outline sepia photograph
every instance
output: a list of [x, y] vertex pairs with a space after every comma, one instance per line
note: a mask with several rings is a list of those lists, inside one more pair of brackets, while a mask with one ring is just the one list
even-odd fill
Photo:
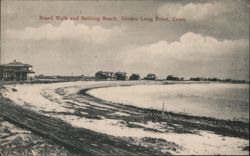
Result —
[[249, 14], [250, 2], [246, 0], [1, 0], [0, 47], [0, 156], [75, 156], [90, 155], [97, 156], [102, 155], [109, 156], [132, 155], [136, 156], [161, 155], [249, 155]]

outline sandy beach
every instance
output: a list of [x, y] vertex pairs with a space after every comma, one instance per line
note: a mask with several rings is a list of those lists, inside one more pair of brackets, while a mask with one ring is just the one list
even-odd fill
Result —
[[[80, 81], [78, 82], [69, 82], [45, 84], [18, 84], [6, 85], [1, 89], [1, 93], [4, 98], [11, 100], [11, 108], [5, 103], [1, 110], [1, 114], [3, 118], [13, 122], [20, 119], [15, 118], [15, 114], [9, 115], [11, 113], [5, 110], [16, 108], [30, 112], [37, 117], [30, 120], [37, 120], [44, 117], [51, 121], [58, 122], [62, 122], [66, 125], [72, 127], [69, 129], [80, 129], [94, 138], [106, 138], [108, 146], [113, 147], [115, 151], [102, 150], [104, 141], [93, 139], [89, 140], [83, 137], [76, 138], [75, 143], [66, 143], [69, 132], [66, 130], [60, 133], [65, 133], [65, 137], [58, 136], [59, 132], [54, 132], [54, 136], [45, 136], [57, 142], [62, 146], [72, 150], [70, 152], [82, 153], [84, 150], [90, 154], [96, 155], [100, 151], [107, 154], [114, 152], [115, 154], [128, 153], [134, 150], [141, 154], [151, 153], [166, 154], [249, 154], [249, 124], [241, 121], [235, 121], [216, 119], [208, 117], [193, 116], [165, 111], [163, 116], [160, 110], [146, 108], [142, 108], [131, 105], [125, 105], [121, 103], [111, 102], [100, 99], [89, 94], [89, 90], [102, 87], [150, 85], [159, 85], [163, 82], [139, 81]], [[46, 135], [39, 131], [44, 121], [42, 120], [40, 127], [35, 127], [28, 122], [18, 124], [24, 128], [32, 128], [39, 135]], [[73, 151], [69, 145], [81, 142]], [[86, 141], [95, 142], [92, 148], [86, 145]], [[101, 147], [98, 149], [93, 147]]]

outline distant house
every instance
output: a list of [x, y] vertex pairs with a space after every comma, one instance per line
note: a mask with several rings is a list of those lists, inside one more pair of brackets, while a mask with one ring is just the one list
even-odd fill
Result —
[[126, 75], [126, 72], [116, 72], [115, 75], [116, 80], [126, 80], [127, 79]]
[[208, 81], [208, 78], [206, 78], [200, 77], [200, 81]]
[[6, 64], [1, 64], [0, 67], [0, 80], [5, 81], [24, 81], [28, 79], [28, 74], [34, 73], [36, 72], [32, 71], [32, 65], [26, 64], [20, 62], [16, 62], [16, 60], [13, 61], [13, 62]]
[[195, 78], [190, 78], [191, 81], [201, 81], [201, 78], [197, 77]]
[[168, 80], [177, 81], [182, 80], [178, 77], [173, 75], [169, 75], [166, 79]]
[[220, 79], [216, 78], [208, 78], [208, 81], [222, 81]]
[[143, 78], [146, 80], [155, 80], [156, 79], [156, 75], [154, 74], [147, 74], [147, 76]]
[[135, 74], [133, 73], [129, 78], [129, 80], [139, 80], [140, 79], [140, 75], [139, 74]]
[[113, 72], [103, 71], [99, 71], [95, 74], [95, 78], [98, 80], [113, 80], [115, 77]]

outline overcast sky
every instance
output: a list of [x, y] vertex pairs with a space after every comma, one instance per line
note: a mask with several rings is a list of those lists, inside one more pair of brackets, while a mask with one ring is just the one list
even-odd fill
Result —
[[[249, 6], [248, 1], [243, 0], [193, 1], [188, 0], [178, 1], [174, 0], [170, 1], [151, 0], [139, 1], [117, 1], [108, 0], [104, 1], [1, 1], [1, 37], [2, 63], [7, 63], [16, 60], [22, 62], [32, 64], [36, 74], [55, 75], [61, 74], [62, 75], [93, 75], [97, 70], [112, 71], [124, 71], [130, 74], [133, 72], [141, 74], [142, 77], [148, 73], [154, 73], [163, 78], [171, 74], [187, 78], [196, 76], [226, 78], [241, 79], [249, 79]], [[62, 20], [41, 20], [40, 16], [46, 17], [57, 16], [77, 17], [78, 16], [111, 17], [115, 16], [118, 20], [114, 21]], [[140, 16], [155, 19], [155, 16], [165, 18], [169, 18], [169, 22], [165, 21], [140, 21]], [[139, 21], [122, 21], [121, 16], [128, 17], [139, 18]], [[173, 17], [180, 19], [180, 21], [172, 21]]]

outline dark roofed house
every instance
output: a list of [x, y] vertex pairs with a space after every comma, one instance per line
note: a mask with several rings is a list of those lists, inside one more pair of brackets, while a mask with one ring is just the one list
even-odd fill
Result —
[[0, 67], [0, 80], [5, 81], [24, 81], [28, 79], [28, 74], [34, 73], [34, 71], [32, 71], [32, 65], [22, 63], [15, 60], [13, 62], [6, 64], [1, 64]]
[[190, 81], [200, 81], [202, 79], [198, 77], [195, 78], [190, 78]]
[[148, 80], [155, 80], [156, 79], [156, 75], [154, 74], [147, 74], [147, 76], [143, 79]]
[[140, 75], [138, 74], [133, 73], [129, 78], [129, 80], [139, 80], [140, 79]]
[[127, 79], [126, 75], [126, 72], [116, 72], [115, 75], [116, 80], [126, 80]]
[[96, 79], [99, 80], [112, 80], [116, 77], [114, 77], [114, 73], [112, 72], [102, 71], [98, 71], [95, 75]]
[[166, 79], [168, 80], [177, 81], [182, 80], [178, 77], [173, 75], [169, 75]]

